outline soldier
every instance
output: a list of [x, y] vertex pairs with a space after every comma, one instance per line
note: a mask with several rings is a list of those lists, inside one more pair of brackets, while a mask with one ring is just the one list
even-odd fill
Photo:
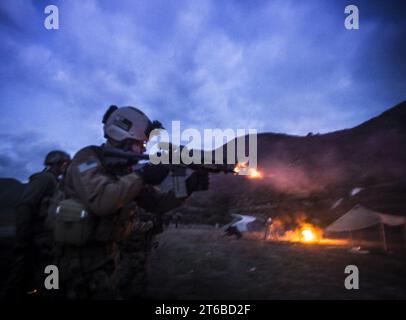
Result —
[[14, 251], [14, 260], [12, 265], [11, 276], [8, 283], [7, 294], [10, 297], [22, 298], [28, 295], [36, 296], [40, 293], [43, 293], [43, 279], [45, 266], [52, 262], [52, 238], [47, 229], [45, 223], [49, 202], [51, 198], [58, 186], [60, 176], [63, 175], [70, 162], [70, 156], [64, 151], [55, 150], [48, 153], [45, 158], [44, 164], [46, 167], [42, 172], [36, 173], [29, 177], [29, 181], [16, 207], [16, 241]]
[[[139, 154], [143, 153], [151, 131], [160, 125], [158, 122], [151, 122], [143, 112], [133, 107], [122, 107], [110, 106], [103, 118], [103, 127], [106, 143], [99, 147], [91, 146], [83, 148], [75, 155], [67, 172], [64, 191], [69, 201], [61, 202], [59, 209], [58, 220], [65, 216], [73, 222], [72, 217], [79, 215], [77, 220], [78, 227], [68, 232], [61, 227], [56, 229], [55, 236], [57, 243], [57, 263], [62, 281], [62, 289], [68, 299], [115, 299], [119, 296], [116, 273], [120, 257], [117, 243], [124, 242], [132, 232], [133, 243], [137, 243], [134, 250], [139, 251], [148, 250], [151, 242], [152, 235], [159, 231], [160, 226], [159, 219], [146, 219], [142, 214], [141, 205], [148, 211], [162, 212], [168, 208], [168, 204], [172, 202], [171, 206], [180, 204], [172, 198], [165, 204], [162, 198], [157, 196], [151, 186], [159, 185], [167, 176], [169, 172], [164, 166], [146, 165], [135, 172], [131, 166], [112, 161], [102, 152], [106, 148], [116, 148], [123, 151], [131, 151]], [[201, 189], [202, 179], [196, 180], [196, 174], [189, 177], [190, 192]], [[146, 257], [142, 254], [141, 267], [145, 265]]]

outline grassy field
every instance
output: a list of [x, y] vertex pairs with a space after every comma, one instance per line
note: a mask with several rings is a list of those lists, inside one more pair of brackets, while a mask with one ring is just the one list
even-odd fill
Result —
[[[159, 236], [159, 247], [153, 251], [150, 262], [150, 276], [148, 297], [155, 299], [329, 299], [406, 299], [406, 257], [399, 255], [369, 254], [365, 255], [350, 253], [347, 247], [339, 247], [266, 241], [244, 235], [243, 239], [237, 240], [233, 237], [224, 237], [220, 229], [203, 229], [197, 226], [193, 228], [169, 228]], [[4, 284], [9, 271], [7, 261], [12, 248], [12, 238], [2, 238], [0, 242], [1, 259], [0, 264], [0, 285]], [[349, 264], [359, 266], [360, 286], [359, 290], [345, 290], [344, 285], [345, 276], [344, 269]]]
[[[217, 229], [178, 229], [170, 228], [160, 235], [160, 246], [153, 252], [150, 263], [150, 276], [149, 297], [158, 299], [162, 298], [175, 299], [406, 299], [406, 261], [405, 256], [386, 255], [377, 253], [365, 255], [350, 253], [347, 247], [340, 247], [287, 243], [270, 242], [246, 237], [239, 240], [222, 237], [222, 231]], [[359, 290], [345, 290], [344, 285], [345, 275], [344, 270], [347, 265], [356, 265], [359, 269]]]

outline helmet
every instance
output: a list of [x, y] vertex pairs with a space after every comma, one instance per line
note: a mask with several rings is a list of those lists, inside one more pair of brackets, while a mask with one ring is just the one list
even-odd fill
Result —
[[63, 162], [70, 162], [71, 160], [70, 155], [67, 153], [63, 151], [57, 150], [52, 150], [54, 151], [50, 151], [46, 156], [44, 161], [44, 165], [50, 165], [59, 164]]
[[151, 122], [150, 120], [143, 112], [136, 108], [131, 106], [118, 108], [119, 107], [113, 105], [109, 107], [104, 116], [102, 121], [104, 125], [103, 129], [105, 138], [109, 138], [117, 142], [121, 142], [128, 139], [142, 141], [148, 141], [150, 132], [154, 129], [161, 128], [163, 127], [158, 121]]

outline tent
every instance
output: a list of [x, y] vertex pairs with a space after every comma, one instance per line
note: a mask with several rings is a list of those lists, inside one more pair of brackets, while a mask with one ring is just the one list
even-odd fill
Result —
[[383, 244], [384, 250], [387, 250], [387, 244], [384, 225], [393, 226], [404, 226], [405, 238], [406, 240], [406, 217], [390, 215], [377, 212], [362, 206], [358, 204], [351, 209], [346, 213], [326, 228], [326, 232], [349, 232], [350, 234], [354, 231], [356, 231], [379, 225], [381, 233], [381, 237]]
[[233, 221], [225, 226], [223, 227], [233, 226], [237, 227], [237, 229], [241, 232], [249, 231], [248, 230], [248, 224], [255, 221], [256, 219], [255, 217], [246, 215], [236, 214], [232, 214], [233, 218], [234, 217]]

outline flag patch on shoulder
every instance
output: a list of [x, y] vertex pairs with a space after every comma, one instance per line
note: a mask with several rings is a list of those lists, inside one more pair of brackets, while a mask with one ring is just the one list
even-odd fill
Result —
[[91, 169], [96, 168], [98, 164], [97, 163], [96, 161], [88, 161], [90, 162], [83, 163], [78, 166], [79, 172], [82, 173]]

